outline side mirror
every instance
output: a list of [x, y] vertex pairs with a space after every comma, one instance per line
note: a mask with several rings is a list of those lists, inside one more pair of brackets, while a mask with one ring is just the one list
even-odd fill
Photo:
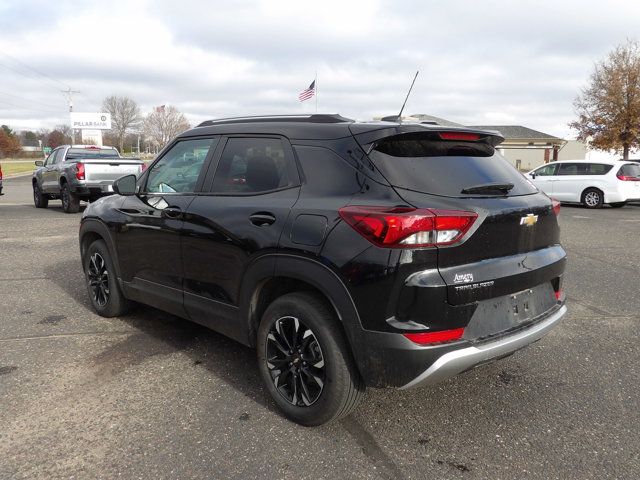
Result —
[[43, 161], [39, 160], [36, 160], [35, 163], [36, 166], [40, 167], [44, 165]]
[[136, 185], [137, 179], [135, 175], [131, 174], [130, 175], [126, 175], [115, 180], [113, 184], [113, 191], [117, 194], [125, 196], [130, 196], [135, 195], [136, 191]]

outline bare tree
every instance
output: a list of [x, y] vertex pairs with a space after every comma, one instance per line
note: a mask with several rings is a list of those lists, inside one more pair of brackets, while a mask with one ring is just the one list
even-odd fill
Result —
[[143, 130], [146, 137], [160, 148], [164, 146], [177, 135], [190, 128], [190, 126], [185, 116], [174, 107], [164, 105], [155, 109], [152, 113], [148, 114], [144, 122]]
[[630, 149], [640, 146], [640, 47], [637, 41], [628, 41], [608, 54], [606, 59], [597, 63], [590, 79], [590, 83], [575, 100], [574, 105], [579, 119], [568, 124], [578, 131], [578, 139], [585, 141], [589, 140], [596, 149], [621, 151], [624, 159], [628, 159]]
[[104, 99], [103, 104], [103, 110], [111, 114], [111, 123], [112, 127], [111, 131], [116, 139], [120, 153], [122, 153], [124, 141], [126, 134], [135, 130], [141, 125], [142, 119], [139, 107], [135, 101], [128, 97], [114, 96], [109, 96]]

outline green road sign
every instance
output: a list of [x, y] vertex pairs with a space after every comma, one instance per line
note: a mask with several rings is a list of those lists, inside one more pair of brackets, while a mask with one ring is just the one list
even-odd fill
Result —
[[48, 155], [49, 154], [50, 154], [52, 149], [50, 148], [52, 147], [43, 147], [43, 152]]

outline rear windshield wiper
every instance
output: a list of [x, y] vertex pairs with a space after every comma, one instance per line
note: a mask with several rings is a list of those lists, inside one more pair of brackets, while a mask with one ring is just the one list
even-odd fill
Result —
[[514, 188], [514, 184], [510, 183], [488, 183], [467, 187], [461, 191], [461, 194], [486, 194], [484, 195], [499, 194], [506, 195], [510, 190]]

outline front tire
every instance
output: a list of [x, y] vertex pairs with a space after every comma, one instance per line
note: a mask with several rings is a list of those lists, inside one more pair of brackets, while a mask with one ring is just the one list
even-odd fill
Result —
[[583, 192], [582, 197], [582, 203], [586, 208], [593, 209], [597, 209], [602, 207], [604, 202], [604, 197], [603, 192], [595, 188], [588, 188]]
[[69, 187], [66, 182], [62, 184], [61, 191], [61, 198], [63, 209], [66, 213], [75, 213], [79, 212], [80, 202], [78, 197], [71, 192]]
[[47, 208], [49, 199], [42, 192], [39, 186], [34, 182], [33, 186], [33, 190], [34, 204], [36, 208]]
[[613, 208], [620, 208], [625, 206], [626, 204], [627, 206], [627, 202], [615, 202], [608, 204]]
[[104, 317], [113, 317], [125, 314], [130, 309], [130, 303], [124, 296], [120, 288], [113, 262], [106, 246], [103, 240], [95, 240], [87, 249], [83, 258], [83, 266], [89, 297], [95, 311], [100, 315]]
[[277, 405], [290, 420], [305, 426], [316, 426], [337, 420], [350, 414], [356, 407], [364, 391], [364, 386], [353, 361], [349, 347], [334, 312], [319, 296], [304, 291], [285, 295], [274, 301], [264, 313], [257, 333], [257, 347], [260, 373]]

